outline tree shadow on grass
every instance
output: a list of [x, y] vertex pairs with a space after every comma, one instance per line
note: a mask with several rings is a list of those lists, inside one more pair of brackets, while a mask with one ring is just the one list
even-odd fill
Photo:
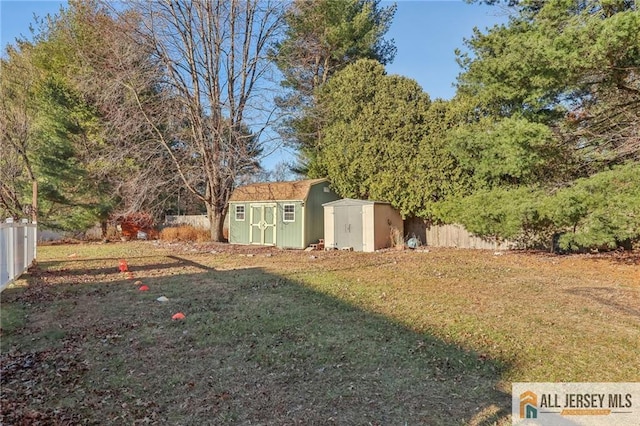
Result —
[[[131, 264], [136, 263], [134, 267], [128, 267], [131, 272], [140, 273], [165, 269], [182, 268], [192, 267], [207, 271], [214, 269], [203, 264], [192, 261], [183, 257], [172, 255], [158, 255], [156, 256], [138, 256], [134, 257], [128, 256], [126, 260]], [[74, 258], [69, 261], [80, 263], [101, 261], [110, 263], [112, 266], [100, 268], [93, 268], [89, 267], [85, 268], [71, 269], [62, 268], [66, 262], [64, 261], [47, 261], [39, 264], [39, 271], [52, 275], [73, 276], [91, 274], [91, 275], [110, 274], [115, 272], [119, 272], [119, 264], [120, 258], [103, 258], [99, 259], [91, 258], [80, 259]], [[160, 264], [154, 263], [159, 258], [172, 260], [168, 262], [164, 262]]]
[[565, 291], [566, 293], [583, 297], [595, 301], [616, 311], [621, 313], [640, 318], [640, 309], [636, 303], [637, 293], [630, 289], [625, 289], [605, 287], [584, 287], [582, 288], [572, 288]]
[[[41, 370], [42, 387], [51, 389], [34, 410], [44, 413], [64, 413], [74, 419], [81, 418], [97, 424], [151, 422], [166, 424], [327, 424], [434, 425], [507, 423], [511, 397], [495, 388], [507, 366], [424, 333], [415, 332], [389, 318], [367, 311], [258, 268], [229, 271], [215, 271], [142, 279], [151, 289], [142, 293], [128, 281], [119, 281], [98, 293], [101, 283], [83, 285], [66, 300], [56, 300], [56, 311], [40, 310], [31, 317], [31, 326], [43, 327], [55, 315], [55, 327], [65, 331], [60, 348], [73, 348], [82, 371], [73, 376], [73, 386], [60, 384], [52, 389], [46, 377], [59, 381], [67, 372]], [[18, 387], [12, 390], [16, 399], [33, 390]], [[13, 303], [20, 303], [20, 289], [11, 289]], [[172, 314], [183, 311], [186, 320], [171, 321]], [[155, 298], [165, 295], [170, 301], [161, 304]], [[29, 338], [29, 326], [17, 332]]]

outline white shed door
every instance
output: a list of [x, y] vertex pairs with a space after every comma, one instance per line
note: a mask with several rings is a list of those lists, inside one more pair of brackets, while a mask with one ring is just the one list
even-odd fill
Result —
[[354, 206], [334, 206], [334, 230], [336, 247], [340, 249], [350, 247], [357, 251], [363, 251], [363, 212], [361, 206], [356, 205]]

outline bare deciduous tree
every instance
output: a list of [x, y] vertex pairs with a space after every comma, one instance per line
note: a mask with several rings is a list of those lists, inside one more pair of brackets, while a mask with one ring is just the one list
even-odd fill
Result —
[[[164, 211], [166, 199], [181, 187], [174, 168], [162, 146], [157, 144], [157, 130], [162, 127], [163, 133], [167, 133], [175, 102], [162, 86], [164, 76], [161, 65], [153, 59], [153, 52], [136, 33], [140, 26], [141, 18], [138, 13], [126, 12], [116, 17], [110, 16], [108, 8], [90, 3], [77, 2], [72, 5], [75, 24], [65, 27], [66, 43], [74, 54], [76, 68], [74, 76], [78, 89], [84, 94], [87, 103], [93, 106], [101, 120], [100, 137], [104, 142], [87, 147], [85, 154], [101, 160], [104, 166], [92, 170], [94, 179], [108, 183], [119, 200], [111, 215], [115, 217], [136, 213], [143, 211], [157, 217]], [[77, 22], [85, 29], [79, 31]]]
[[[152, 117], [147, 117], [147, 122], [155, 127], [156, 138], [187, 188], [205, 203], [211, 226], [211, 240], [220, 241], [229, 197], [239, 177], [257, 167], [256, 157], [260, 153], [261, 135], [274, 116], [271, 95], [274, 86], [271, 74], [273, 69], [268, 57], [268, 48], [278, 35], [281, 27], [283, 2], [262, 0], [213, 0], [209, 1], [156, 1], [135, 3], [134, 8], [143, 18], [142, 36], [165, 70], [166, 85], [177, 104], [172, 112], [174, 131], [169, 137], [166, 129], [158, 128]], [[141, 93], [134, 91], [139, 100]]]

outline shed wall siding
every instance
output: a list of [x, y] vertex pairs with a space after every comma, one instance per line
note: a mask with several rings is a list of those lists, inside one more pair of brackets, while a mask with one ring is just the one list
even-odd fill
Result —
[[[284, 248], [304, 248], [302, 245], [302, 225], [304, 220], [303, 213], [303, 209], [300, 202], [296, 201], [289, 202], [285, 201], [278, 203], [277, 214], [278, 214], [277, 223], [277, 239], [276, 246]], [[292, 204], [295, 206], [294, 210], [295, 222], [284, 222], [284, 204]]]
[[372, 252], [376, 250], [375, 243], [375, 205], [371, 204], [372, 205], [362, 205], [362, 237], [363, 241], [362, 252]]
[[[329, 182], [322, 182], [311, 186], [308, 197], [305, 204], [305, 213], [304, 242], [303, 247], [316, 243], [320, 239], [325, 238], [325, 220], [324, 209], [322, 204], [338, 200], [340, 197], [333, 191], [329, 187]], [[325, 188], [329, 188], [330, 192], [325, 192]], [[325, 243], [326, 246], [326, 238]]]
[[374, 232], [375, 236], [375, 250], [391, 247], [392, 243], [391, 238], [391, 228], [393, 227], [398, 229], [401, 235], [404, 235], [403, 228], [403, 220], [400, 214], [391, 206], [387, 204], [375, 204], [375, 228]]
[[335, 231], [334, 206], [325, 206], [324, 209], [324, 233], [325, 247], [335, 247]]
[[[249, 203], [231, 203], [228, 214], [229, 220], [229, 239], [230, 243], [243, 244], [249, 244], [250, 241], [249, 236], [250, 231], [249, 208]], [[235, 212], [235, 206], [240, 205], [245, 206], [245, 221], [236, 221]]]

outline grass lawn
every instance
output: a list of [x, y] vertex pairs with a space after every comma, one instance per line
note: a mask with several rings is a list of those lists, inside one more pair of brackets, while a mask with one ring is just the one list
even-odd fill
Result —
[[[169, 424], [182, 425], [257, 424], [491, 425], [510, 424], [511, 382], [597, 381], [602, 382], [640, 381], [640, 267], [637, 256], [595, 255], [556, 256], [510, 252], [500, 256], [488, 251], [434, 249], [429, 252], [393, 251], [377, 253], [284, 251], [276, 249], [208, 244], [191, 245], [139, 242], [44, 246], [38, 248], [39, 266], [1, 294], [1, 424]], [[117, 271], [120, 258], [127, 259], [134, 280]], [[177, 311], [185, 314], [185, 320], [171, 320]], [[150, 288], [139, 292], [138, 280]]]

